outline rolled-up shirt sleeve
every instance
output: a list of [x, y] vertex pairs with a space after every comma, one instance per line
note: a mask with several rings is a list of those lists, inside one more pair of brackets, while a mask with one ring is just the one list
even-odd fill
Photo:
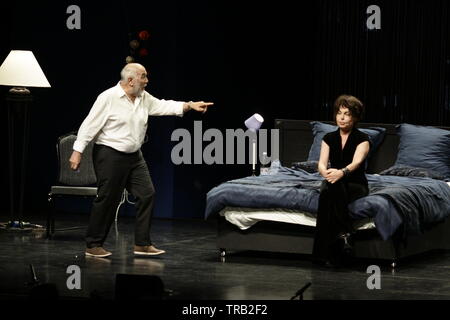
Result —
[[183, 106], [184, 102], [182, 102], [171, 100], [158, 99], [154, 97], [149, 94], [147, 98], [149, 98], [150, 103], [149, 104], [149, 116], [172, 116], [170, 115], [183, 116], [184, 113]]
[[88, 115], [83, 122], [80, 127], [78, 131], [77, 138], [73, 146], [73, 150], [83, 153], [84, 150], [89, 143], [99, 132], [105, 124], [108, 118], [109, 101], [104, 95], [100, 95], [95, 102], [90, 111]]

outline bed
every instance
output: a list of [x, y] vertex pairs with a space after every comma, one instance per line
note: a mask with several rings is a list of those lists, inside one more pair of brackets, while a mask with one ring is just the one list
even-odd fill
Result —
[[[448, 162], [450, 151], [450, 127], [424, 127], [405, 124], [400, 125], [386, 124], [361, 123], [358, 128], [379, 131], [372, 142], [376, 145], [369, 155], [367, 175], [371, 192], [368, 197], [359, 199], [349, 206], [357, 231], [354, 236], [354, 257], [388, 260], [394, 268], [399, 259], [435, 249], [450, 249], [450, 166]], [[318, 202], [318, 188], [321, 182], [321, 176], [302, 167], [294, 169], [293, 164], [310, 164], [313, 152], [317, 158], [317, 150], [313, 150], [324, 134], [322, 129], [330, 130], [332, 123], [302, 120], [286, 120], [280, 119], [275, 121], [275, 128], [280, 130], [279, 161], [273, 161], [269, 176], [247, 177], [226, 182], [210, 190], [207, 195], [205, 219], [217, 218], [218, 223], [217, 240], [216, 244], [222, 258], [230, 251], [245, 251], [249, 250], [303, 254], [312, 254], [315, 226], [315, 215]], [[430, 148], [433, 155], [438, 154], [441, 158], [430, 160], [425, 152], [416, 152]], [[428, 167], [437, 168], [424, 175], [425, 169], [416, 170], [416, 166], [426, 167], [426, 161], [431, 161]]]

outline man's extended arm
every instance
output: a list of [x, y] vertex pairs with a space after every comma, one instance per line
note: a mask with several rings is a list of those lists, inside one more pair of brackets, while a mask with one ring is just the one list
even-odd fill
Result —
[[195, 102], [189, 101], [191, 102], [184, 103], [183, 106], [183, 112], [186, 112], [192, 109], [197, 111], [200, 112], [204, 113], [206, 112], [208, 107], [214, 104], [215, 103], [210, 102], [198, 101], [200, 102]]

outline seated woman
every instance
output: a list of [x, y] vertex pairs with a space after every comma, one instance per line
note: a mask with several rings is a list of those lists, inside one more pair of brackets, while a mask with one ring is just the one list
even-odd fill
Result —
[[[368, 184], [365, 174], [366, 160], [370, 147], [370, 141], [368, 136], [356, 128], [357, 123], [361, 120], [364, 105], [355, 97], [347, 95], [340, 95], [334, 103], [334, 116], [338, 129], [325, 135], [322, 142], [318, 170], [325, 179], [322, 183], [320, 191], [319, 203], [313, 251], [314, 262], [332, 266], [340, 264], [342, 255], [344, 249], [351, 249], [349, 242], [349, 236], [353, 232], [352, 223], [348, 211], [348, 204], [355, 200], [368, 194]], [[328, 169], [329, 161], [331, 165]]]

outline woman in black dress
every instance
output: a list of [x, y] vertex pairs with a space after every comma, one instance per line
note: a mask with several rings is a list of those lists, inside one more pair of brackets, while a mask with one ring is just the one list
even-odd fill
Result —
[[318, 168], [320, 173], [325, 179], [321, 185], [315, 237], [313, 251], [313, 257], [315, 262], [333, 266], [341, 263], [342, 254], [344, 249], [351, 249], [349, 238], [353, 231], [352, 224], [348, 211], [348, 204], [355, 200], [368, 194], [368, 184], [365, 174], [366, 158], [370, 148], [370, 141], [368, 136], [355, 127], [362, 117], [363, 105], [355, 96], [341, 95], [336, 100], [334, 106], [334, 116], [338, 129], [325, 135], [322, 142]]

